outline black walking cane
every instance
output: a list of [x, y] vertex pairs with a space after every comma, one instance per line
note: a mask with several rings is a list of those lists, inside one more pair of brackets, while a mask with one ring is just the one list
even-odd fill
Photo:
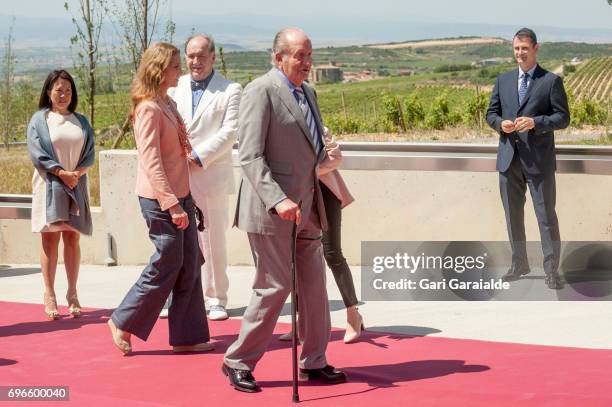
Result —
[[[293, 390], [292, 403], [299, 403], [298, 380], [297, 342], [298, 338], [296, 318], [297, 310], [297, 295], [296, 272], [296, 251], [297, 229], [297, 221], [294, 219], [292, 227], [291, 242], [291, 320], [292, 342], [292, 380]], [[298, 209], [301, 210], [301, 200], [298, 204]]]

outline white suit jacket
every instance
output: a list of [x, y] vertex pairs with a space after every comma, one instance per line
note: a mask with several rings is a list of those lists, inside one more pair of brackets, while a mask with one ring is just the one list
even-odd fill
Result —
[[189, 136], [190, 143], [203, 164], [203, 167], [190, 166], [191, 183], [196, 183], [209, 194], [234, 194], [235, 188], [232, 165], [232, 147], [236, 140], [238, 124], [238, 111], [242, 89], [241, 85], [228, 80], [215, 70], [207, 88], [201, 98], [195, 112], [192, 117], [192, 94], [189, 74], [182, 76], [179, 80], [177, 87], [169, 89], [168, 94], [175, 100], [179, 112], [185, 123]]

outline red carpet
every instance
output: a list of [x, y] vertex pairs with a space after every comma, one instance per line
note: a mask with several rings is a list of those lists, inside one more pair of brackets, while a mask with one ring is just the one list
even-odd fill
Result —
[[[273, 339], [270, 350], [258, 365], [255, 375], [264, 391], [255, 395], [234, 391], [220, 372], [223, 352], [235, 338], [240, 320], [211, 322], [210, 326], [217, 349], [211, 354], [173, 355], [167, 344], [167, 322], [162, 320], [155, 328], [148, 342], [144, 343], [134, 338], [134, 355], [122, 357], [112, 343], [106, 323], [109, 310], [89, 310], [79, 319], [66, 319], [45, 322], [42, 305], [0, 302], [0, 385], [67, 385], [70, 389], [70, 402], [60, 402], [52, 405], [99, 406], [274, 406], [291, 404], [290, 352], [286, 344]], [[364, 342], [345, 346], [341, 340], [343, 332], [334, 330], [328, 351], [329, 363], [346, 370], [351, 383], [331, 386], [301, 385], [300, 394], [303, 405], [344, 406], [612, 406], [611, 383], [612, 351], [526, 345], [366, 332]], [[13, 403], [0, 401], [0, 407], [34, 405], [26, 402]], [[287, 325], [279, 324], [279, 334], [287, 329]], [[48, 406], [48, 402], [36, 404]]]

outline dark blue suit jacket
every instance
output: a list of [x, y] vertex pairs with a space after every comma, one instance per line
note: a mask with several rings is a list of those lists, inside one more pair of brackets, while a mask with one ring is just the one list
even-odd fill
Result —
[[[507, 171], [513, 159], [516, 146], [524, 171], [533, 176], [549, 174], [556, 169], [554, 134], [554, 130], [562, 129], [568, 126], [570, 121], [570, 113], [562, 79], [558, 76], [542, 68], [538, 65], [535, 70], [525, 98], [520, 106], [518, 100], [518, 68], [500, 75], [497, 79], [491, 97], [486, 117], [490, 126], [500, 134], [496, 168], [500, 172]], [[504, 133], [500, 126], [503, 120], [513, 120], [522, 116], [534, 118], [535, 128], [525, 132]]]

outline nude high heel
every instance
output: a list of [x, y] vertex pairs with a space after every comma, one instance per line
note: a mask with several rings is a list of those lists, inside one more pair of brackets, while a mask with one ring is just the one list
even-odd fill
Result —
[[48, 294], [44, 292], [44, 297], [43, 301], [44, 301], [45, 312], [48, 320], [57, 320], [59, 317], [59, 313], [57, 308], [57, 304], [56, 297]]
[[112, 338], [115, 345], [123, 354], [124, 356], [129, 354], [132, 350], [131, 343], [127, 340], [123, 338], [119, 330], [110, 318], [107, 323], [111, 332]]
[[69, 307], [68, 309], [70, 314], [73, 318], [77, 318], [80, 317], [81, 313], [81, 308], [77, 295], [76, 291], [74, 294], [70, 295], [66, 294], [66, 299], [68, 303]]
[[353, 343], [357, 341], [365, 329], [364, 325], [363, 318], [359, 313], [357, 308], [355, 306], [355, 311], [350, 313], [347, 309], [347, 327], [344, 338], [344, 343], [347, 344]]

